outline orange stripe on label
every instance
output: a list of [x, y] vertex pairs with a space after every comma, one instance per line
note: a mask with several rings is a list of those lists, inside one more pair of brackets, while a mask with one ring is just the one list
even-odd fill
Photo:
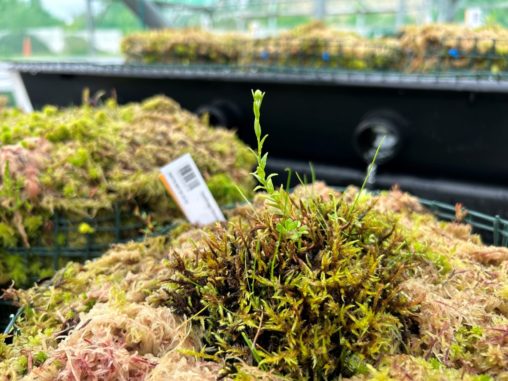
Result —
[[181, 204], [180, 204], [176, 195], [172, 189], [165, 176], [161, 173], [160, 172], [159, 177], [167, 191], [180, 209], [185, 215], [185, 211]]

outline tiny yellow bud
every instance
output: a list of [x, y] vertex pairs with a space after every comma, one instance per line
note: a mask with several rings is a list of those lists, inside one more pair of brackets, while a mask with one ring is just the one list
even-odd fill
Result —
[[79, 229], [78, 229], [80, 234], [93, 234], [95, 231], [93, 227], [86, 223], [82, 223], [79, 225]]

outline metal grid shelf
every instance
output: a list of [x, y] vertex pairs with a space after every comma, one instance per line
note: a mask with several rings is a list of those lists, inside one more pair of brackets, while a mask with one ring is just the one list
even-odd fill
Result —
[[[118, 203], [114, 203], [110, 213], [102, 217], [71, 220], [56, 212], [51, 219], [52, 230], [48, 235], [28, 247], [7, 247], [1, 248], [2, 252], [22, 258], [23, 263], [26, 268], [35, 261], [45, 268], [55, 271], [62, 267], [65, 262], [70, 260], [81, 261], [99, 257], [112, 245], [142, 238], [143, 230], [147, 228], [145, 223], [141, 218], [133, 217], [130, 211], [132, 206]], [[167, 233], [174, 225], [165, 225], [158, 228], [146, 234], [153, 235], [159, 235]], [[81, 224], [87, 224], [92, 230], [88, 233], [79, 232]], [[30, 276], [28, 280], [32, 283], [40, 280]]]
[[322, 68], [294, 67], [255, 65], [244, 66], [212, 64], [107, 64], [75, 62], [60, 63], [50, 62], [13, 62], [8, 65], [10, 70], [29, 75], [36, 75], [40, 73], [62, 75], [83, 75], [88, 76], [192, 79], [217, 80], [230, 82], [247, 80], [252, 81], [264, 81], [292, 83], [340, 84], [344, 85], [425, 89], [446, 89], [460, 91], [465, 91], [469, 90], [479, 92], [485, 91], [508, 92], [508, 73], [502, 73], [494, 74], [490, 72], [454, 70], [431, 73], [406, 73], [395, 71], [364, 71]]
[[[508, 220], [506, 220], [497, 215], [495, 216], [490, 216], [479, 212], [467, 210], [467, 213], [464, 219], [464, 222], [470, 224], [473, 228], [478, 233], [483, 237], [488, 237], [493, 245], [498, 246], [508, 247]], [[435, 215], [440, 219], [447, 221], [454, 221], [456, 218], [455, 211], [455, 207], [451, 205], [435, 201], [424, 199], [419, 199], [422, 205], [426, 207]]]
[[[17, 319], [23, 312], [23, 307], [19, 307], [15, 313], [10, 313], [8, 319], [5, 319], [4, 315], [0, 314], [0, 330], [4, 327], [3, 332], [5, 334], [10, 334], [14, 333], [16, 329], [15, 324]], [[173, 223], [160, 228], [149, 234], [144, 236], [140, 236], [135, 239], [129, 240], [138, 242], [148, 237], [153, 237], [163, 235], [168, 233], [180, 224], [176, 223]], [[11, 310], [15, 309], [14, 305], [7, 301], [0, 300], [0, 310], [5, 309]], [[44, 248], [45, 256], [52, 257], [56, 255], [55, 250], [50, 248]], [[101, 255], [110, 245], [101, 246], [101, 250], [96, 252], [94, 256], [89, 258], [95, 258]], [[65, 254], [67, 258], [72, 258], [67, 248]], [[75, 257], [82, 258], [81, 254], [76, 254]], [[119, 243], [127, 241], [126, 239], [115, 243]], [[73, 249], [77, 252], [81, 249]]]

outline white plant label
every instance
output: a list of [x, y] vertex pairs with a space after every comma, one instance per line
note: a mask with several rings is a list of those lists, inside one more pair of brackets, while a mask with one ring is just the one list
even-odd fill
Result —
[[216, 201], [211, 193], [200, 172], [190, 154], [184, 154], [160, 169], [160, 178], [167, 190], [191, 224], [204, 225], [212, 223], [216, 221], [224, 221], [225, 219]]

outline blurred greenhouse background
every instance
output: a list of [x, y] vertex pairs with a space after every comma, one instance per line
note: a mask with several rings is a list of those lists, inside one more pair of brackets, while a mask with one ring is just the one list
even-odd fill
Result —
[[368, 37], [395, 35], [400, 28], [408, 24], [421, 24], [437, 22], [460, 22], [474, 27], [497, 24], [508, 27], [508, 1], [496, 0], [71, 0], [1, 0], [0, 4], [0, 95], [6, 95], [8, 103], [12, 102], [11, 92], [14, 85], [2, 66], [1, 61], [20, 60], [52, 60], [61, 61], [82, 60], [105, 62], [121, 62], [120, 43], [124, 35], [138, 30], [169, 27], [173, 28], [196, 27], [220, 31], [242, 31], [257, 37], [269, 35], [318, 19], [332, 26], [353, 31]]
[[125, 33], [152, 27], [185, 27], [194, 26], [218, 30], [241, 30], [257, 35], [265, 35], [316, 19], [324, 20], [328, 24], [355, 31], [367, 36], [389, 35], [396, 33], [401, 26], [414, 23], [419, 24], [435, 22], [465, 22], [475, 26], [494, 24], [508, 26], [508, 1], [491, 0], [268, 0], [74, 0], [1, 0], [0, 5], [0, 58], [14, 59], [34, 57], [41, 58], [61, 58], [80, 57], [111, 58], [119, 56], [120, 40]]

